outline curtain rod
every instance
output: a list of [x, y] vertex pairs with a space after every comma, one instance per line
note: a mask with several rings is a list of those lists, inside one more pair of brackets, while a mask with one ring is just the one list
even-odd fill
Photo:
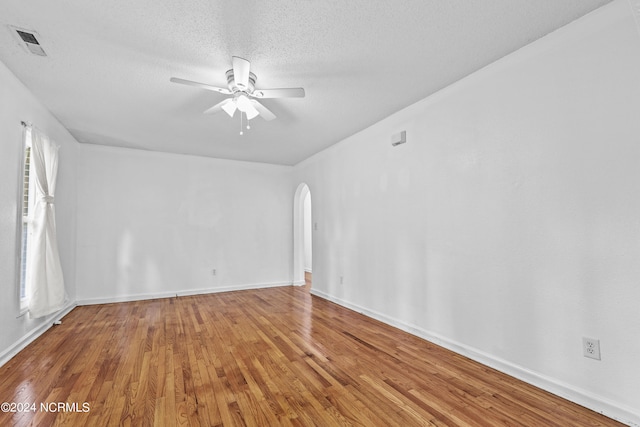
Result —
[[21, 121], [21, 125], [25, 127], [32, 127], [32, 124], [30, 123], [24, 122], [26, 121]]

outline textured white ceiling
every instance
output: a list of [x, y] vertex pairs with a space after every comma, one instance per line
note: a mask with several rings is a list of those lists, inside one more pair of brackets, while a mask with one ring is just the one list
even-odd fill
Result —
[[[101, 1], [1, 0], [0, 5], [0, 58], [70, 131], [80, 142], [280, 164], [294, 164], [465, 76], [606, 3], [611, 0], [324, 0], [227, 0], [119, 0]], [[259, 88], [304, 87], [308, 96], [302, 99], [269, 99], [262, 102], [279, 117], [269, 123], [258, 117], [250, 122], [252, 128], [241, 137], [239, 117], [231, 118], [225, 114], [205, 115], [201, 112], [225, 98], [222, 94], [168, 82], [172, 76], [225, 87], [225, 71], [230, 68], [232, 55], [249, 59]], [[7, 25], [35, 31], [48, 57], [39, 57], [27, 53], [12, 34]]]

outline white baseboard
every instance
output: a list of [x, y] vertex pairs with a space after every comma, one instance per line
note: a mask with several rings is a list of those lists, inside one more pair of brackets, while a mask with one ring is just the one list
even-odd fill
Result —
[[244, 290], [266, 288], [286, 286], [290, 286], [296, 283], [288, 282], [276, 282], [270, 283], [250, 284], [227, 286], [212, 288], [206, 288], [186, 290], [161, 292], [155, 293], [135, 294], [112, 297], [80, 299], [76, 304], [81, 306], [86, 305], [107, 304], [112, 303], [127, 302], [154, 299], [169, 298], [179, 296], [201, 295], [206, 294]]
[[1, 353], [0, 354], [0, 366], [4, 365], [16, 355], [50, 328], [53, 324], [61, 319], [78, 305], [74, 302], [71, 302], [63, 309], [47, 317], [36, 327], [27, 333], [14, 344]]
[[303, 286], [307, 283], [306, 282], [305, 280], [301, 280], [299, 281], [295, 281], [291, 284], [294, 286]]
[[473, 360], [540, 388], [565, 399], [578, 404], [629, 426], [640, 427], [640, 413], [633, 409], [558, 380], [538, 373], [445, 337], [383, 314], [332, 296], [316, 289], [312, 288], [311, 293], [317, 296], [358, 312], [362, 314], [434, 343]]

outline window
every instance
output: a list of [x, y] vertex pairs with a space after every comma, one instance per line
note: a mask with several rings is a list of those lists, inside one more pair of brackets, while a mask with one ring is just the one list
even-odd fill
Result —
[[22, 175], [20, 185], [20, 206], [17, 212], [19, 233], [17, 233], [16, 247], [20, 246], [16, 272], [16, 276], [20, 275], [19, 285], [20, 315], [28, 311], [30, 318], [40, 318], [64, 309], [66, 297], [62, 267], [56, 242], [55, 211], [55, 190], [56, 184], [59, 146], [55, 145], [47, 136], [36, 128], [25, 125]]
[[27, 309], [26, 287], [26, 274], [28, 246], [30, 229], [30, 225], [32, 222], [34, 183], [32, 179], [31, 167], [31, 129], [25, 126], [24, 133], [24, 141], [23, 145], [24, 149], [23, 160], [23, 178], [21, 184], [21, 196], [19, 209], [21, 210], [21, 226], [20, 277], [19, 287], [20, 306], [21, 312]]

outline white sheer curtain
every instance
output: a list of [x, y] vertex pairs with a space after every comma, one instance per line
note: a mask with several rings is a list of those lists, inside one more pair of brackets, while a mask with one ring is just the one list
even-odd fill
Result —
[[31, 170], [35, 176], [35, 203], [27, 246], [28, 250], [26, 272], [26, 290], [28, 301], [28, 310], [31, 317], [42, 317], [55, 312], [63, 308], [66, 298], [63, 275], [59, 256], [56, 233], [54, 201], [58, 164], [58, 146], [54, 145], [47, 137], [36, 129], [32, 127]]

